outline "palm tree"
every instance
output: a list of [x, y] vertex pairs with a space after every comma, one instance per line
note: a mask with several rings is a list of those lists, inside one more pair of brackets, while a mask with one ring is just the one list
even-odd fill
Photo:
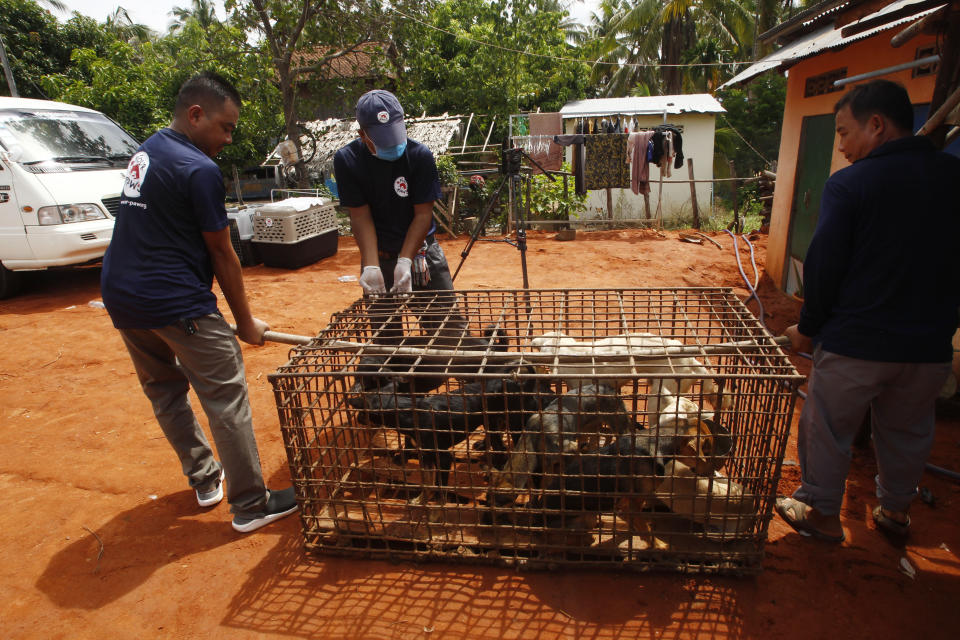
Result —
[[175, 19], [170, 24], [168, 30], [172, 33], [183, 29], [189, 21], [193, 21], [206, 31], [216, 24], [220, 23], [217, 17], [215, 4], [208, 0], [191, 0], [190, 8], [174, 7], [170, 13]]
[[103, 25], [105, 30], [114, 34], [118, 39], [123, 40], [131, 44], [141, 43], [149, 41], [154, 34], [150, 28], [143, 24], [138, 23], [134, 23], [127, 10], [122, 7], [118, 6], [112, 14], [108, 15]]
[[594, 40], [586, 45], [594, 65], [593, 80], [601, 85], [603, 94], [610, 97], [632, 94], [644, 95], [662, 92], [662, 78], [657, 67], [661, 43], [660, 30], [652, 27], [659, 23], [660, 0], [642, 0], [632, 4], [627, 0], [603, 0], [595, 13], [591, 16]]
[[704, 91], [716, 87], [720, 79], [720, 67], [693, 66], [685, 67], [679, 65], [698, 63], [712, 63], [744, 58], [752, 45], [755, 29], [751, 3], [756, 0], [606, 0], [600, 6], [603, 17], [594, 24], [603, 30], [600, 54], [596, 59], [614, 64], [605, 84], [605, 94], [611, 96], [641, 93], [679, 94], [684, 90]]

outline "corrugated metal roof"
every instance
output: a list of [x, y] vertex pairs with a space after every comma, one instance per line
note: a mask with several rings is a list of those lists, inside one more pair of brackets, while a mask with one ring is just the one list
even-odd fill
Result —
[[758, 40], [764, 43], [786, 37], [797, 31], [804, 31], [816, 26], [818, 22], [822, 22], [826, 19], [833, 20], [838, 12], [861, 4], [867, 0], [824, 0], [811, 6], [758, 36]]
[[[944, 5], [940, 5], [924, 11], [875, 27], [845, 38], [841, 34], [842, 29], [829, 25], [806, 35], [760, 60], [721, 85], [720, 89], [745, 82], [766, 71], [776, 68], [788, 68], [801, 60], [812, 56], [822, 51], [842, 48], [856, 41], [870, 37], [881, 32], [918, 19], [935, 11]], [[872, 18], [892, 12], [917, 2], [917, 0], [900, 0], [889, 5], [846, 26], [855, 25]]]
[[690, 94], [686, 95], [631, 97], [579, 100], [568, 103], [559, 110], [563, 118], [586, 117], [596, 117], [612, 115], [657, 115], [665, 113], [673, 115], [684, 113], [722, 113], [726, 111], [717, 100], [709, 94]]

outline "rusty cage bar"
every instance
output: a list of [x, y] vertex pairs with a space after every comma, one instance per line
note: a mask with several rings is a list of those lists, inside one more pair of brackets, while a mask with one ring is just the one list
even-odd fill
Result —
[[759, 572], [800, 376], [768, 332], [728, 287], [621, 290], [467, 290], [359, 300], [332, 318], [328, 327], [309, 344], [292, 349], [290, 360], [271, 377], [308, 551], [379, 558], [454, 561], [543, 568], [567, 566], [747, 573]]

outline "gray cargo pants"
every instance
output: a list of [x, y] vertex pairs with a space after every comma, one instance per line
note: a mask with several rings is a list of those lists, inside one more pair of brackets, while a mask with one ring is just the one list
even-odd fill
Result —
[[945, 381], [950, 367], [950, 363], [898, 363], [861, 360], [824, 351], [818, 347], [814, 352], [814, 366], [808, 384], [808, 395], [799, 421], [798, 452], [803, 484], [792, 494], [794, 498], [814, 507], [826, 516], [840, 513], [851, 456], [851, 446], [869, 406], [872, 413], [872, 431], [877, 465], [876, 492], [881, 506], [890, 511], [906, 511], [914, 498], [933, 442], [934, 430], [934, 402]]
[[120, 329], [121, 336], [130, 354], [143, 391], [152, 404], [154, 413], [168, 441], [176, 452], [191, 488], [205, 490], [213, 487], [221, 469], [193, 412], [188, 397], [189, 386], [193, 387], [207, 416], [226, 479], [226, 495], [233, 513], [244, 515], [261, 512], [265, 509], [266, 492], [253, 428], [244, 368], [240, 347], [231, 329], [222, 316], [212, 314], [195, 319], [197, 332], [190, 336], [179, 323], [158, 329]]

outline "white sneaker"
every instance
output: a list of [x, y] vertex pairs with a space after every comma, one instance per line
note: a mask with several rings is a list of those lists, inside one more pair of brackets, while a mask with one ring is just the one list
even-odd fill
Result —
[[224, 496], [223, 487], [223, 483], [225, 476], [223, 469], [221, 468], [220, 474], [215, 488], [209, 491], [203, 492], [196, 490], [197, 501], [200, 507], [210, 507], [220, 503]]
[[296, 511], [298, 507], [293, 487], [278, 491], [268, 491], [268, 497], [265, 512], [248, 515], [236, 515], [232, 522], [233, 529], [241, 533], [248, 533], [286, 516]]

